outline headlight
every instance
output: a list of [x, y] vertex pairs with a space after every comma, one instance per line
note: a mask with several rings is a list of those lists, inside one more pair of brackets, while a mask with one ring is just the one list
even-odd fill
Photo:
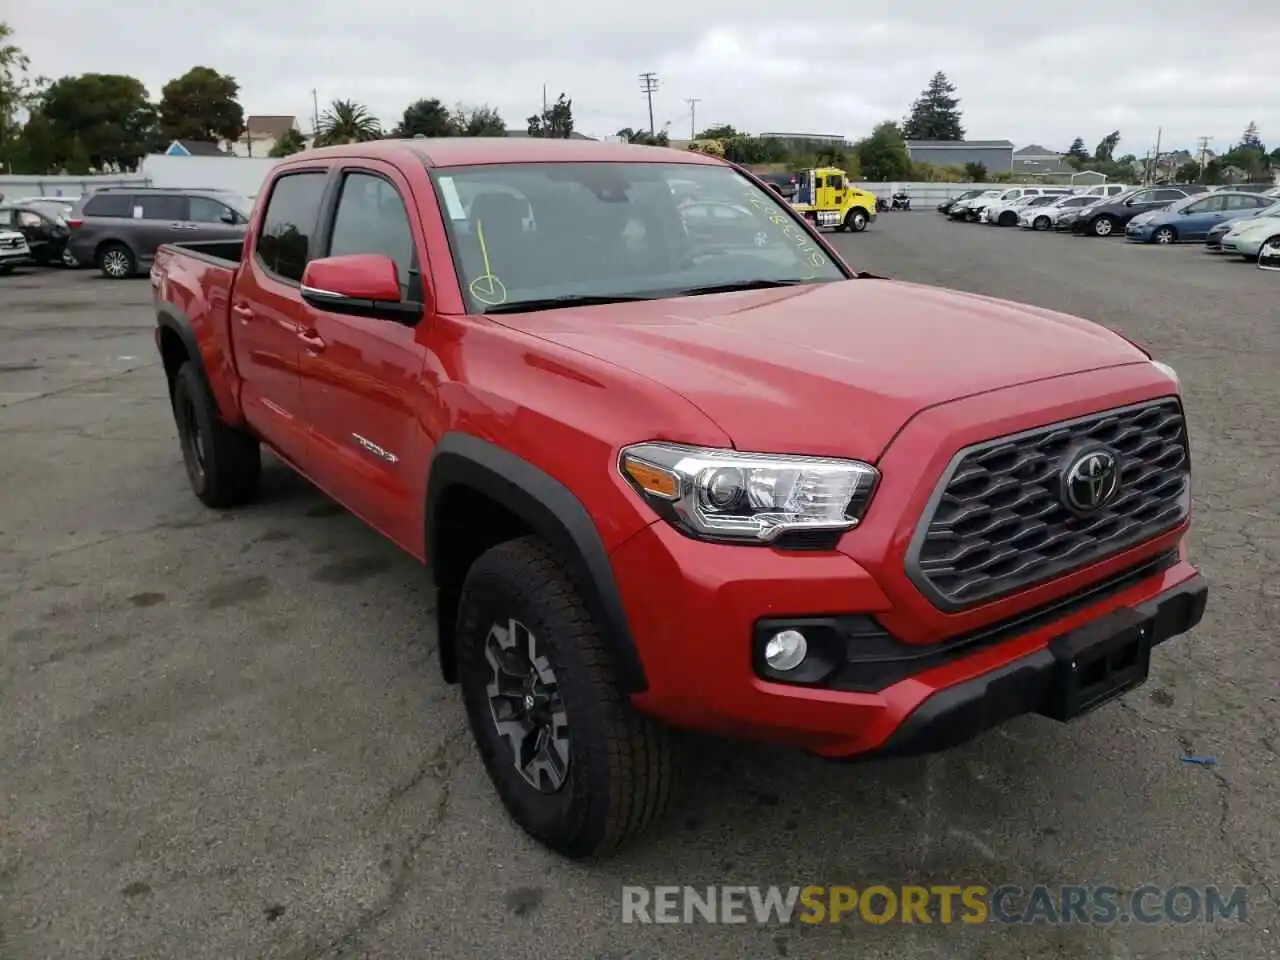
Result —
[[838, 532], [854, 528], [862, 518], [879, 481], [879, 471], [867, 464], [852, 460], [749, 453], [655, 442], [626, 447], [620, 454], [619, 471], [659, 514], [692, 536], [711, 540], [763, 544], [793, 532]]
[[1175, 369], [1169, 365], [1152, 359], [1151, 363], [1155, 368], [1178, 384], [1180, 385], [1180, 380]]

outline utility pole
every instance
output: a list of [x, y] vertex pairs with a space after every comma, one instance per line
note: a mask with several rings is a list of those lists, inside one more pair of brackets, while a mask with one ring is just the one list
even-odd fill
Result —
[[700, 102], [700, 98], [689, 98], [685, 101], [689, 104], [690, 109], [691, 139], [696, 138], [696, 104]]
[[656, 134], [654, 122], [652, 98], [653, 93], [658, 89], [658, 78], [656, 73], [652, 72], [647, 72], [640, 75], [641, 87], [642, 92], [647, 96], [651, 137]]
[[318, 126], [319, 121], [318, 98], [317, 90], [314, 87], [311, 92], [313, 101], [313, 114], [312, 135], [314, 139]]
[[1202, 136], [1198, 138], [1199, 142], [1199, 163], [1201, 179], [1203, 179], [1207, 160], [1208, 146], [1212, 138], [1208, 136]]
[[550, 136], [547, 112], [547, 101], [546, 84], [544, 83], [542, 87], [542, 137], [546, 138]]
[[1155, 147], [1154, 164], [1156, 179], [1159, 179], [1160, 167], [1160, 151], [1162, 136], [1162, 127], [1158, 127], [1157, 138]]

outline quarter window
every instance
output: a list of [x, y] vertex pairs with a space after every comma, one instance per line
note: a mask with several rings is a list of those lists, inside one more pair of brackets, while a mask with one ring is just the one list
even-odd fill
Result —
[[310, 246], [327, 179], [325, 171], [282, 175], [274, 184], [263, 218], [262, 228], [255, 245], [255, 254], [264, 268], [285, 280], [300, 282], [310, 255]]

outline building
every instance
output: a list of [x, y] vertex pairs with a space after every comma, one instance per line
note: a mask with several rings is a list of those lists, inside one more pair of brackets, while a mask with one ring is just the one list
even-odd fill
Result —
[[[526, 129], [507, 129], [505, 135], [509, 138], [528, 138], [530, 135]], [[594, 141], [595, 138], [587, 136], [576, 131], [572, 131], [568, 139], [579, 140]]]
[[166, 156], [201, 157], [221, 157], [233, 155], [216, 143], [191, 140], [173, 140], [164, 152]]
[[239, 140], [228, 145], [233, 155], [241, 157], [253, 157], [262, 158], [270, 156], [270, 152], [289, 130], [298, 131], [297, 118], [290, 115], [251, 115], [246, 118], [244, 132]]
[[1013, 142], [1006, 140], [922, 141], [907, 140], [906, 144], [911, 161], [926, 162], [936, 166], [964, 166], [971, 163], [981, 163], [989, 173], [1007, 173], [1013, 171], [1014, 149]]
[[846, 148], [851, 146], [845, 136], [830, 134], [792, 133], [778, 132], [764, 132], [757, 135], [759, 139], [771, 139], [779, 141], [787, 148], [800, 151], [824, 148]]

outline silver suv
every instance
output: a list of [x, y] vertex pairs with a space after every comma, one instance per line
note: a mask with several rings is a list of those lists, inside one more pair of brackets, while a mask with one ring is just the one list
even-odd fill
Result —
[[81, 199], [66, 221], [72, 232], [66, 249], [78, 264], [97, 266], [107, 278], [120, 279], [136, 275], [153, 260], [156, 249], [162, 244], [183, 241], [225, 240], [243, 238], [252, 204], [247, 198], [223, 191], [146, 188], [105, 188]]

